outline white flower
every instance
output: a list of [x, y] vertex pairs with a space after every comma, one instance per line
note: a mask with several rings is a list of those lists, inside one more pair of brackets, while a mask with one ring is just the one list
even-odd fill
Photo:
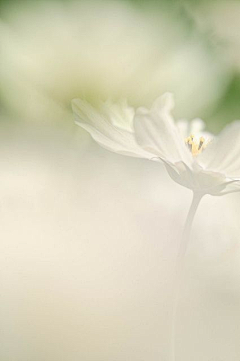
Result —
[[181, 185], [191, 189], [195, 193], [202, 194], [221, 195], [240, 190], [240, 122], [237, 121], [226, 127], [219, 137], [214, 137], [210, 134], [204, 132], [204, 123], [197, 118], [190, 123], [184, 121], [174, 122], [171, 113], [174, 103], [171, 94], [167, 93], [155, 101], [150, 110], [145, 108], [139, 108], [135, 111], [124, 102], [115, 105], [110, 102], [102, 102], [97, 110], [85, 101], [79, 99], [73, 100], [73, 109], [76, 116], [76, 123], [89, 132], [95, 141], [103, 147], [116, 153], [158, 161], [164, 162], [167, 170], [172, 179]]

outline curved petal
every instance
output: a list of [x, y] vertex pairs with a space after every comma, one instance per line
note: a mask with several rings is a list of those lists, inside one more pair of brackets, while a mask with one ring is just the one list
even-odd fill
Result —
[[196, 118], [194, 119], [190, 122], [190, 134], [195, 134], [193, 135], [199, 136], [199, 134], [203, 135], [202, 134], [205, 128], [205, 124], [203, 120], [199, 118]]
[[229, 176], [240, 175], [240, 121], [235, 121], [224, 129], [217, 138], [214, 139], [200, 156], [199, 159], [200, 163], [204, 164], [207, 168], [223, 172]]
[[128, 104], [126, 99], [122, 99], [117, 103], [113, 103], [113, 102], [109, 100], [104, 103], [101, 104], [101, 110], [113, 125], [118, 128], [127, 130], [131, 132], [133, 131], [133, 120], [135, 112], [134, 108], [130, 107]]
[[240, 180], [235, 180], [227, 178], [224, 174], [217, 172], [207, 171], [198, 167], [193, 172], [184, 162], [180, 162], [174, 163], [164, 162], [169, 175], [174, 181], [183, 186], [190, 189], [195, 192], [217, 196], [233, 192], [240, 191]]
[[188, 137], [191, 133], [189, 131], [189, 122], [185, 119], [181, 119], [177, 121], [176, 120], [176, 125], [181, 135], [184, 139]]
[[177, 183], [183, 186], [192, 190], [193, 190], [194, 186], [194, 181], [193, 174], [192, 172], [184, 162], [181, 161], [176, 163], [164, 162], [167, 171], [170, 177]]
[[170, 112], [174, 109], [175, 105], [174, 98], [172, 93], [167, 92], [161, 96], [158, 97], [153, 103], [151, 110], [156, 112], [170, 114]]
[[203, 136], [207, 133], [205, 131], [204, 133], [205, 125], [204, 121], [199, 118], [195, 118], [190, 122], [184, 119], [181, 119], [176, 122], [177, 127], [179, 131], [183, 138], [190, 137], [188, 136], [193, 135], [197, 137]]
[[[99, 111], [97, 110], [84, 100], [78, 99], [74, 99], [72, 102], [72, 106], [75, 116], [77, 124], [89, 132], [94, 140], [106, 149], [117, 153], [135, 157], [146, 158], [150, 158], [154, 155], [148, 153], [139, 147], [135, 140], [134, 135], [131, 131], [116, 126], [117, 122], [119, 125], [119, 117], [122, 115], [117, 112], [116, 108], [112, 109], [108, 103], [103, 103]], [[118, 114], [118, 117], [115, 115]]]
[[206, 125], [205, 125], [204, 121], [199, 118], [196, 118], [191, 121], [190, 122], [184, 119], [178, 120], [176, 123], [178, 129], [181, 135], [184, 139], [188, 138], [189, 136], [193, 136], [193, 139], [198, 143], [203, 136], [204, 140], [204, 143], [207, 144], [213, 139], [213, 135], [210, 133], [205, 131], [205, 129]]
[[173, 121], [170, 112], [173, 106], [173, 100], [169, 93], [163, 96], [156, 100], [151, 110], [147, 110], [144, 108], [137, 109], [134, 119], [134, 127], [136, 139], [137, 142], [143, 149], [171, 162], [183, 161], [191, 166], [192, 157], [185, 144], [184, 141]]
[[240, 180], [233, 180], [231, 181], [230, 181], [225, 185], [225, 189], [218, 195], [223, 195], [231, 193], [235, 193], [240, 191]]

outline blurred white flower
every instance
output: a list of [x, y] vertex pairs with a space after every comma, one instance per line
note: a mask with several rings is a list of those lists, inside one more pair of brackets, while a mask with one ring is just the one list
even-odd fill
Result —
[[174, 105], [172, 95], [167, 93], [155, 101], [150, 110], [143, 108], [139, 108], [135, 111], [124, 104], [113, 105], [109, 102], [101, 103], [97, 110], [85, 101], [79, 99], [73, 100], [73, 109], [76, 116], [76, 123], [88, 131], [97, 142], [106, 149], [122, 154], [137, 157], [163, 161], [169, 174], [173, 180], [199, 194], [221, 195], [240, 190], [240, 160], [239, 156], [240, 122], [235, 122], [228, 126], [219, 136], [214, 138], [210, 134], [203, 132], [204, 124], [201, 120], [195, 119], [190, 125], [185, 121], [180, 121], [175, 124], [170, 112]]
[[18, 5], [3, 7], [0, 25], [0, 36], [1, 60], [0, 79], [3, 102], [6, 108], [19, 117], [29, 120], [53, 121], [66, 120], [71, 116], [70, 101], [74, 98], [83, 96], [90, 100], [109, 97], [118, 98], [126, 97], [133, 106], [148, 105], [160, 94], [169, 91], [174, 92], [178, 100], [177, 115], [181, 117], [183, 113], [188, 116], [201, 111], [214, 104], [221, 94], [228, 78], [225, 65], [220, 62], [208, 43], [174, 15], [163, 10], [149, 9], [141, 10], [122, 2], [71, 2], [61, 3], [48, 1], [40, 4], [34, 3], [25, 7]]

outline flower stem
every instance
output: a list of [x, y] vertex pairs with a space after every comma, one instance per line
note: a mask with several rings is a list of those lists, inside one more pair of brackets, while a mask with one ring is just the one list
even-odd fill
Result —
[[187, 251], [188, 245], [190, 240], [191, 230], [194, 218], [195, 215], [200, 202], [204, 194], [193, 193], [193, 197], [192, 201], [187, 217], [184, 228], [180, 245], [178, 253], [177, 258], [175, 269], [175, 281], [174, 285], [173, 306], [172, 316], [171, 341], [171, 361], [176, 361], [176, 320], [178, 305], [179, 297], [179, 293], [181, 285], [182, 271], [184, 263], [184, 259]]

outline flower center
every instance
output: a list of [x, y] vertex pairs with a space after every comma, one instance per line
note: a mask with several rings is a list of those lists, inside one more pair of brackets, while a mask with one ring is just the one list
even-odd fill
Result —
[[189, 137], [185, 138], [185, 142], [191, 152], [193, 156], [196, 156], [202, 152], [206, 147], [207, 146], [206, 141], [204, 137], [200, 137], [198, 140], [194, 135], [190, 135]]

